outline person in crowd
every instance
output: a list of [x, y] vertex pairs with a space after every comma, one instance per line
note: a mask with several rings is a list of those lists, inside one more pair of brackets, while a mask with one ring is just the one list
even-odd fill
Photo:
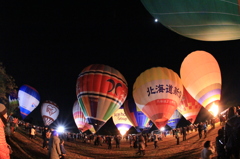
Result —
[[156, 149], [158, 146], [157, 141], [158, 143], [158, 139], [157, 134], [154, 134], [154, 148]]
[[204, 138], [208, 137], [207, 136], [207, 123], [205, 123], [207, 122], [203, 123], [203, 126]]
[[12, 152], [11, 149], [10, 145], [8, 145], [5, 137], [5, 133], [4, 129], [7, 123], [7, 111], [6, 107], [2, 104], [0, 102], [0, 158], [3, 159], [10, 159], [10, 153]]
[[182, 131], [183, 141], [187, 140], [186, 139], [187, 134], [186, 129], [185, 127], [182, 127]]
[[66, 153], [66, 151], [64, 145], [64, 140], [62, 139], [60, 139], [60, 145], [61, 155], [61, 159], [65, 159]]
[[216, 142], [215, 140], [216, 144], [216, 149], [217, 155], [217, 159], [223, 159], [227, 158], [225, 156], [224, 139], [224, 129], [222, 128], [218, 130], [218, 136], [216, 138]]
[[213, 157], [211, 157], [214, 152], [215, 152], [215, 148], [212, 144], [212, 142], [208, 140], [208, 142], [207, 140], [204, 144], [204, 147], [201, 152], [201, 159], [210, 159]]
[[139, 142], [139, 146], [138, 151], [136, 154], [145, 155], [145, 142], [146, 142], [143, 136], [141, 135], [140, 134], [138, 138]]
[[239, 157], [240, 137], [239, 139], [240, 133], [240, 118], [236, 110], [236, 107], [232, 106], [234, 107], [230, 107], [228, 111], [226, 125], [225, 123], [224, 135], [225, 137], [224, 142], [226, 146], [226, 159], [228, 159], [232, 157], [235, 159], [238, 159]]
[[203, 138], [202, 137], [203, 125], [203, 124], [204, 123], [200, 122], [197, 127], [198, 129], [199, 139]]
[[180, 134], [178, 127], [175, 132], [175, 137], [177, 141], [177, 145], [179, 145], [180, 144], [179, 139], [179, 132]]
[[120, 141], [117, 135], [115, 135], [114, 139], [116, 144], [116, 148], [120, 148]]
[[108, 149], [111, 149], [112, 147], [112, 143], [111, 139], [112, 141], [111, 136], [107, 136], [106, 139], [108, 145]]
[[49, 142], [49, 159], [60, 159], [62, 152], [61, 154], [60, 144], [60, 140], [58, 136], [58, 132], [57, 131], [53, 131]]
[[36, 134], [36, 129], [34, 125], [33, 125], [31, 129], [30, 130], [30, 139], [34, 139]]

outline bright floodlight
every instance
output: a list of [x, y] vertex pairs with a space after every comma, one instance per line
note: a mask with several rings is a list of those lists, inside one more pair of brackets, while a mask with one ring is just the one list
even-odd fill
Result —
[[214, 102], [211, 107], [208, 111], [215, 117], [217, 116], [219, 110], [218, 105], [217, 106]]
[[158, 22], [158, 19], [155, 19], [155, 22]]
[[62, 133], [64, 132], [65, 128], [63, 126], [59, 126], [57, 129], [57, 132]]
[[160, 131], [165, 131], [165, 127], [161, 127], [163, 128], [160, 128]]

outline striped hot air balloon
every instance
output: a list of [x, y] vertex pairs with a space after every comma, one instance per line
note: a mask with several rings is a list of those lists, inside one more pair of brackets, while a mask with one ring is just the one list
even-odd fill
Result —
[[76, 89], [76, 93], [79, 104], [85, 116], [88, 123], [92, 125], [97, 132], [106, 122], [112, 115], [115, 111], [119, 109], [124, 102], [126, 98], [128, 91], [127, 83], [123, 75], [117, 70], [109, 66], [101, 64], [93, 64], [83, 69], [83, 70], [79, 75], [77, 80]]
[[37, 90], [34, 88], [28, 85], [25, 85], [21, 86], [18, 92], [18, 96], [20, 112], [23, 120], [24, 119], [39, 105], [40, 100], [40, 96]]

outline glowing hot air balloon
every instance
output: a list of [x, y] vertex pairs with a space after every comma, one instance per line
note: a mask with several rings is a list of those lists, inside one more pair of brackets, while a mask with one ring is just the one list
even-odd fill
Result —
[[177, 108], [181, 100], [183, 91], [183, 87], [181, 81], [179, 77], [175, 72], [170, 69], [163, 67], [155, 67], [150, 69], [149, 69], [140, 74], [140, 75], [136, 80], [133, 87], [133, 94], [134, 100], [139, 109], [146, 114], [155, 125], [159, 129], [165, 126], [172, 115]]
[[77, 127], [81, 132], [84, 132], [93, 127], [89, 124], [87, 122], [82, 111], [80, 106], [79, 105], [78, 101], [75, 101], [74, 103], [72, 113], [73, 111], [73, 117]]
[[177, 109], [185, 118], [187, 120], [193, 124], [194, 123], [196, 119], [198, 114], [202, 107], [202, 105], [197, 102], [187, 91], [184, 86], [183, 96], [181, 102], [178, 107]]
[[150, 120], [136, 105], [133, 99], [129, 99], [125, 101], [124, 104], [123, 108], [126, 115], [136, 129], [138, 133], [139, 132], [142, 132], [143, 130], [150, 129], [151, 127], [151, 125], [149, 125]]
[[49, 100], [47, 100], [42, 104], [41, 109], [41, 113], [43, 120], [45, 126], [48, 126], [54, 122], [57, 118], [59, 114], [59, 108], [57, 104]]
[[178, 110], [175, 110], [173, 114], [169, 120], [168, 121], [167, 125], [173, 129], [174, 129], [178, 126], [177, 125], [179, 122], [182, 116], [181, 112], [180, 114]]
[[[183, 60], [180, 71], [182, 82], [186, 89], [192, 97], [196, 100], [204, 107], [208, 110], [209, 110], [213, 109], [211, 107], [218, 103], [220, 99], [221, 93], [221, 74], [220, 69], [218, 63], [214, 57], [209, 53], [204, 51], [195, 51], [191, 53]], [[212, 112], [217, 112], [217, 110], [216, 110]]]
[[40, 96], [36, 89], [28, 85], [24, 85], [22, 86], [21, 86], [18, 92], [18, 96], [20, 111], [22, 118], [23, 119], [33, 111], [39, 104], [40, 100]]
[[101, 64], [94, 64], [85, 68], [79, 75], [77, 81], [76, 88], [76, 92], [79, 104], [85, 116], [88, 123], [92, 125], [97, 132], [100, 129], [116, 110], [118, 110], [125, 100], [127, 95], [128, 90], [127, 83], [125, 79], [121, 73], [115, 69], [109, 66]]
[[215, 0], [183, 0], [179, 1], [173, 0], [141, 0], [141, 1], [150, 14], [155, 18], [155, 21], [158, 21], [166, 27], [175, 32], [186, 37], [199, 40], [208, 41], [220, 41], [233, 40], [240, 39], [240, 20], [239, 16], [240, 10], [240, 1], [238, 0], [233, 1]]
[[125, 135], [125, 134], [132, 126], [132, 124], [126, 115], [123, 108], [122, 107], [116, 111], [112, 116], [113, 122], [114, 123], [121, 134], [121, 135]]

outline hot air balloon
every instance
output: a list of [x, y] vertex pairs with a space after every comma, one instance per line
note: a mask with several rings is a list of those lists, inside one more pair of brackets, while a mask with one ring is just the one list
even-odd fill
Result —
[[187, 91], [184, 86], [183, 96], [181, 102], [177, 108], [178, 111], [183, 115], [185, 119], [189, 121], [189, 122], [193, 124], [194, 123], [196, 119], [198, 114], [202, 107], [202, 105], [197, 102]]
[[[183, 61], [181, 65], [180, 73], [183, 85], [184, 85], [186, 89], [192, 97], [196, 100], [204, 107], [208, 110], [210, 110], [214, 107], [219, 108], [215, 106], [217, 105], [220, 100], [221, 92], [221, 74], [220, 69], [218, 63], [214, 57], [209, 53], [204, 51], [195, 51], [191, 53], [183, 60]], [[217, 115], [213, 113], [218, 113], [218, 110], [214, 109], [216, 110], [212, 111], [213, 115]]]
[[16, 90], [12, 91], [11, 91], [9, 95], [9, 106], [8, 111], [9, 115], [11, 113], [13, 113], [13, 111], [17, 109], [19, 105], [18, 100], [18, 94]]
[[177, 125], [179, 122], [182, 116], [182, 114], [177, 110], [175, 110], [173, 114], [170, 118], [167, 123], [167, 125], [173, 129], [176, 129]]
[[39, 104], [40, 100], [40, 96], [36, 89], [28, 85], [24, 85], [22, 86], [21, 86], [18, 92], [18, 96], [20, 111], [22, 118], [23, 119], [33, 111]]
[[137, 131], [138, 132], [140, 133], [141, 132], [144, 130], [152, 128], [151, 127], [151, 125], [149, 125], [150, 120], [136, 105], [133, 99], [129, 99], [125, 101], [124, 104], [123, 108], [126, 115], [133, 125]]
[[235, 1], [205, 0], [183, 0], [179, 1], [173, 0], [141, 0], [141, 1], [150, 14], [156, 19], [163, 25], [169, 29], [179, 34], [189, 38], [198, 40], [207, 41], [220, 41], [233, 40], [240, 39], [240, 20], [239, 16], [240, 10], [240, 1]]
[[[72, 113], [73, 111], [73, 117], [77, 127], [81, 132], [84, 132], [93, 127], [91, 126], [93, 125], [88, 124], [85, 118], [80, 106], [79, 105], [78, 101], [75, 101], [74, 103]], [[95, 130], [94, 131], [95, 133]]]
[[148, 116], [158, 129], [165, 126], [172, 115], [177, 108], [181, 100], [183, 91], [183, 87], [181, 81], [179, 77], [175, 72], [170, 69], [163, 67], [154, 67], [147, 70], [140, 74], [137, 78], [134, 84], [133, 89], [133, 94], [134, 100], [138, 108]]
[[112, 116], [113, 122], [114, 123], [121, 134], [121, 135], [125, 135], [125, 134], [132, 126], [132, 124], [126, 115], [124, 111], [123, 107], [119, 108], [116, 112], [114, 112]]
[[48, 126], [54, 122], [57, 118], [59, 114], [59, 108], [57, 104], [52, 101], [48, 100], [46, 100], [41, 106], [41, 113], [43, 120], [45, 126]]
[[124, 102], [126, 98], [128, 90], [127, 83], [125, 79], [121, 73], [117, 70], [109, 66], [101, 64], [93, 64], [83, 69], [83, 70], [79, 75], [77, 80], [76, 89], [76, 93], [79, 104], [83, 112], [86, 119], [89, 124], [93, 125], [94, 129], [97, 131], [101, 128], [112, 115], [115, 111], [119, 109]]

